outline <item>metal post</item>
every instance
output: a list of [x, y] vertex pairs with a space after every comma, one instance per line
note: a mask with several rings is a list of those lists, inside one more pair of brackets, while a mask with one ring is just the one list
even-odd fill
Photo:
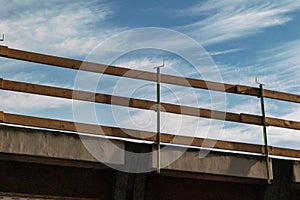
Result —
[[3, 33], [2, 36], [0, 40], [0, 41], [4, 41], [5, 37], [5, 35]]
[[160, 173], [160, 145], [161, 141], [160, 124], [160, 68], [165, 66], [163, 61], [163, 65], [154, 68], [158, 69], [157, 70], [157, 78], [156, 76], [157, 84], [157, 109], [156, 107], [157, 115], [157, 133], [156, 137], [157, 151], [157, 173]]
[[267, 169], [267, 174], [268, 180], [267, 178], [268, 184], [271, 184], [270, 173], [270, 164], [269, 159], [268, 142], [267, 136], [266, 121], [265, 111], [264, 102], [264, 95], [263, 84], [258, 82], [256, 78], [256, 83], [260, 84], [259, 85], [260, 92], [260, 96], [261, 110], [262, 116], [263, 134], [264, 140], [264, 144], [265, 154]]

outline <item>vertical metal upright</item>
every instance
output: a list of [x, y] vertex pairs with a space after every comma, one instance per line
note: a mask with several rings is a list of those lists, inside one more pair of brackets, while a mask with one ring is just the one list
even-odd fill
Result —
[[160, 90], [160, 84], [161, 80], [160, 73], [160, 68], [163, 67], [164, 67], [164, 60], [162, 65], [155, 67], [157, 71], [156, 75], [157, 85], [156, 83], [157, 88], [156, 86], [157, 105], [156, 109], [157, 113], [157, 121], [156, 125], [157, 132], [156, 136], [157, 152], [157, 173], [160, 173], [160, 145], [161, 141], [160, 124]]
[[4, 41], [5, 39], [5, 34], [2, 34], [1, 39], [0, 37], [0, 41]]
[[257, 78], [256, 81], [256, 83], [260, 85], [259, 86], [260, 96], [259, 95], [261, 105], [262, 121], [263, 130], [264, 144], [265, 155], [264, 155], [266, 159], [267, 175], [267, 180], [268, 184], [271, 184], [270, 173], [270, 167], [269, 154], [268, 143], [267, 130], [266, 125], [267, 127], [266, 120], [265, 110], [264, 103], [264, 93], [263, 84], [258, 82]]

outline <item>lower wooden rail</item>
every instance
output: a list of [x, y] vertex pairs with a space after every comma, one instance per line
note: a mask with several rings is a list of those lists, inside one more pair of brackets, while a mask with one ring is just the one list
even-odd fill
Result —
[[[96, 135], [109, 136], [118, 138], [131, 139], [135, 139], [156, 142], [156, 133], [152, 132], [128, 129], [90, 124], [80, 123], [69, 121], [57, 120], [53, 119], [36, 117], [21, 115], [0, 112], [0, 122], [6, 124], [19, 125], [39, 128], [43, 128], [57, 130], [68, 131], [92, 134]], [[191, 146], [198, 147], [206, 147], [225, 150], [232, 151], [236, 151], [263, 154], [265, 153], [264, 146], [262, 145], [217, 140], [201, 138], [196, 138], [185, 136], [174, 135], [166, 133], [161, 133], [161, 142], [166, 143]], [[290, 157], [296, 158], [300, 158], [300, 151], [298, 150], [268, 146], [270, 155]], [[215, 144], [212, 146], [210, 145]]]

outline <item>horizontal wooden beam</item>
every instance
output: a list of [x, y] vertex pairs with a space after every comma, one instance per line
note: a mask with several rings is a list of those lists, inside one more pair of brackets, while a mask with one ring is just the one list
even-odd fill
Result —
[[[101, 126], [93, 124], [77, 123], [77, 127], [74, 122], [44, 118], [21, 115], [6, 113], [1, 112], [4, 117], [2, 123], [9, 124], [26, 126], [50, 129], [77, 132], [84, 133], [121, 138], [134, 139], [150, 141], [156, 142], [156, 133], [152, 132], [128, 129], [104, 126]], [[161, 142], [166, 143], [184, 145], [199, 147], [206, 147], [225, 150], [234, 151], [248, 152], [253, 153], [264, 154], [264, 146], [262, 145], [243, 143], [225, 141], [209, 139], [199, 138], [195, 138], [187, 136], [172, 135], [165, 133], [161, 133]], [[300, 151], [291, 149], [273, 147], [269, 145], [269, 153], [273, 155], [291, 157], [296, 158], [300, 158]], [[76, 128], [80, 127], [79, 130]]]
[[[137, 79], [151, 81], [156, 81], [156, 77], [154, 73], [131, 69], [120, 67], [101, 64], [66, 58], [42, 54], [20, 50], [9, 48], [6, 46], [0, 46], [0, 56], [9, 58], [14, 59], [21, 60], [43, 64], [72, 69], [76, 70], [80, 70], [116, 76], [120, 76]], [[216, 82], [194, 79], [162, 74], [161, 77], [161, 82], [170, 84], [193, 87], [194, 88], [206, 89], [216, 91], [255, 96], [259, 96], [260, 92], [258, 88], [240, 85], [235, 85]], [[292, 94], [269, 90], [264, 90], [264, 97], [280, 100], [298, 103], [300, 103], [300, 95]]]
[[[146, 100], [131, 98], [110, 95], [69, 89], [35, 84], [12, 81], [8, 80], [0, 79], [0, 89], [19, 92], [42, 95], [77, 100], [99, 103], [136, 108], [139, 109], [149, 109], [155, 105], [157, 105], [155, 101]], [[258, 125], [262, 125], [262, 117], [260, 116], [241, 113], [241, 114], [232, 113], [213, 110], [173, 104], [167, 103], [160, 103], [166, 112], [177, 114], [207, 118], [215, 119], [248, 124]], [[275, 118], [266, 118], [266, 122], [268, 126], [272, 126], [293, 129], [300, 130], [300, 122], [286, 120]], [[1, 121], [1, 114], [0, 119]]]

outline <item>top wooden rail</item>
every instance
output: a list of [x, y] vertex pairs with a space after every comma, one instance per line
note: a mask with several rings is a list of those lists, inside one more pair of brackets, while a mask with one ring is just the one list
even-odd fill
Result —
[[[0, 56], [13, 59], [21, 60], [43, 64], [66, 68], [77, 70], [81, 70], [86, 71], [116, 76], [120, 76], [137, 79], [151, 81], [156, 81], [156, 74], [154, 73], [120, 67], [77, 60], [49, 55], [9, 48], [9, 47], [0, 45]], [[181, 77], [163, 74], [161, 76], [161, 82], [171, 84], [191, 87], [196, 88], [205, 89], [236, 94], [255, 96], [259, 97], [260, 93], [259, 89], [255, 87], [246, 86], [242, 85], [235, 85], [223, 83]], [[265, 89], [263, 93], [264, 97], [291, 102], [300, 103], [300, 95], [287, 93]]]

